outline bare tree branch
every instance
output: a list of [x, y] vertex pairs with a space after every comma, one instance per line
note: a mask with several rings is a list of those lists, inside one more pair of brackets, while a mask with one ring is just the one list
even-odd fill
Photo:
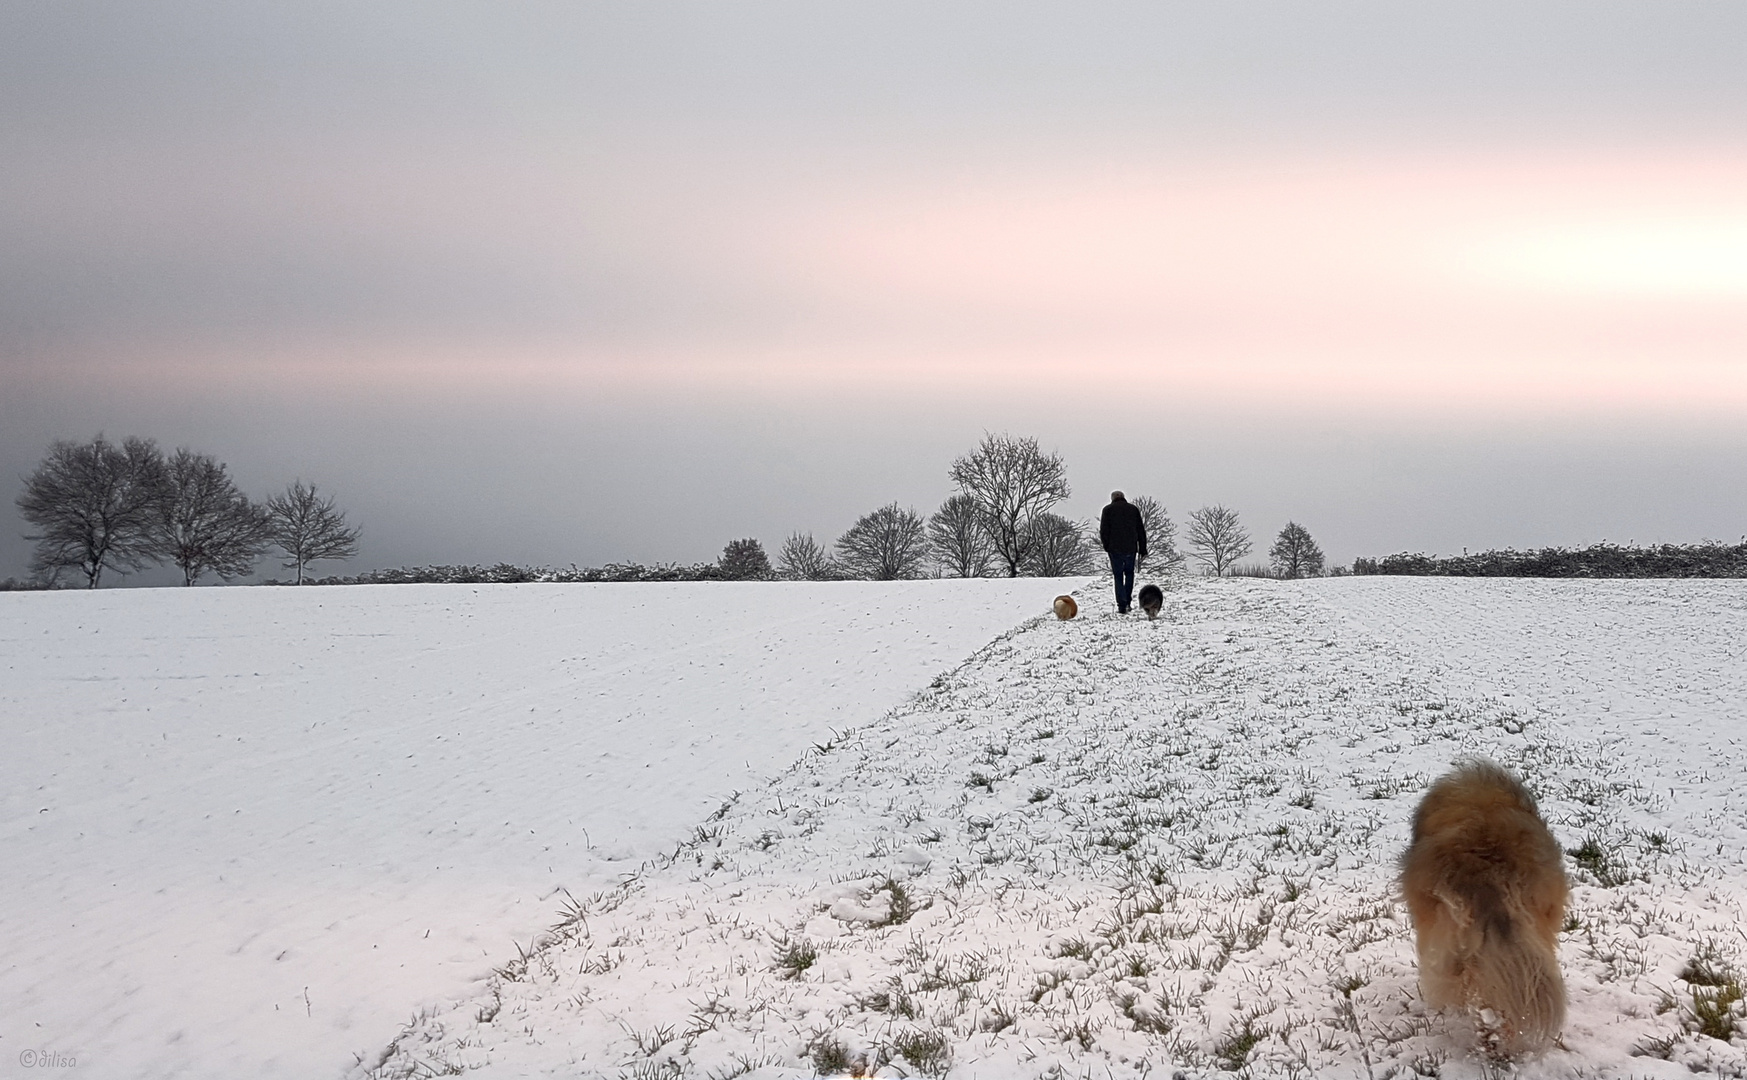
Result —
[[1086, 526], [1053, 513], [1045, 512], [1035, 516], [1027, 526], [1027, 553], [1024, 568], [1028, 576], [1055, 577], [1078, 575], [1091, 572], [1093, 566], [1092, 549], [1086, 538]]
[[1212, 570], [1214, 576], [1223, 576], [1234, 563], [1252, 550], [1250, 538], [1241, 525], [1237, 513], [1219, 504], [1192, 511], [1187, 537], [1193, 557]]
[[1148, 554], [1141, 564], [1168, 573], [1181, 571], [1186, 558], [1176, 547], [1177, 528], [1166, 512], [1166, 507], [1150, 495], [1139, 495], [1130, 500], [1141, 515], [1148, 541]]
[[224, 465], [211, 456], [181, 448], [165, 462], [164, 486], [154, 529], [156, 554], [178, 566], [184, 573], [184, 585], [192, 586], [208, 570], [227, 580], [250, 573], [271, 542], [266, 510], [251, 503], [233, 484]]
[[1290, 520], [1279, 534], [1269, 553], [1272, 566], [1279, 577], [1290, 579], [1321, 575], [1324, 567], [1324, 554], [1305, 528]]
[[918, 577], [927, 552], [923, 520], [914, 510], [901, 508], [895, 502], [863, 516], [836, 542], [838, 563], [852, 576], [876, 580], [908, 579]]
[[164, 484], [164, 462], [153, 441], [130, 437], [118, 448], [100, 434], [87, 444], [57, 441], [29, 478], [16, 503], [23, 517], [38, 530], [25, 536], [36, 543], [31, 566], [33, 573], [52, 577], [62, 569], [76, 569], [85, 576], [88, 588], [98, 588], [104, 569], [124, 574], [156, 559], [154, 527]]
[[837, 577], [838, 573], [828, 552], [816, 542], [810, 533], [804, 534], [796, 532], [787, 538], [778, 552], [777, 575], [786, 580], [830, 580]]
[[986, 576], [991, 568], [994, 554], [982, 515], [974, 498], [966, 494], [958, 494], [948, 498], [928, 521], [928, 540], [935, 561], [949, 575], [966, 578]]
[[343, 512], [338, 509], [332, 496], [320, 498], [314, 484], [306, 486], [297, 480], [283, 492], [270, 498], [266, 504], [271, 524], [271, 540], [284, 550], [289, 559], [281, 565], [297, 572], [296, 583], [302, 585], [305, 568], [313, 561], [354, 558], [358, 552], [359, 529], [346, 526]]
[[1006, 566], [1008, 577], [1017, 577], [1028, 554], [1028, 527], [1033, 519], [1069, 497], [1070, 493], [1061, 456], [1042, 452], [1036, 438], [986, 434], [978, 449], [952, 463], [949, 476], [960, 491], [975, 500], [994, 550]]

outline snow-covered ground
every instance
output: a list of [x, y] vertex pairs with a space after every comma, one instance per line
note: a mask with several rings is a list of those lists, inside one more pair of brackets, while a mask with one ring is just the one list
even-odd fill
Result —
[[1526, 1077], [1747, 1076], [1747, 1035], [1737, 994], [1747, 952], [1747, 714], [1747, 583], [1369, 580], [1196, 582], [1170, 592], [1161, 622], [1109, 615], [1101, 602], [1081, 621], [1030, 620], [889, 713], [812, 749], [782, 776], [701, 820], [679, 850], [613, 889], [552, 899], [553, 929], [465, 997], [420, 1016], [361, 1073], [395, 1077], [478, 1070], [483, 1076], [772, 1077], [878, 1069], [880, 1075], [1141, 1077], [1150, 1076], [1479, 1077], [1462, 1018], [1425, 1013], [1418, 996], [1410, 927], [1393, 890], [1394, 866], [1418, 792], [1459, 755], [1481, 752], [1525, 773], [1569, 856], [1574, 898], [1560, 953], [1573, 1003], [1561, 1046], [1519, 1070]]
[[75, 1062], [78, 1077], [338, 1076], [361, 1059], [373, 1062], [417, 1007], [466, 995], [552, 919], [565, 889], [581, 897], [610, 886], [683, 838], [736, 791], [755, 791], [835, 730], [867, 725], [1072, 583], [1027, 580], [907, 583], [451, 586], [0, 593], [0, 1077], [36, 1061]]

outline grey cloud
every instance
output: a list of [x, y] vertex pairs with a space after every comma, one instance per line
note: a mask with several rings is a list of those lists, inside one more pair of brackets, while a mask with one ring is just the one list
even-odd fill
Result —
[[692, 134], [729, 123], [736, 138], [753, 131], [922, 132], [1012, 124], [1207, 119], [1264, 125], [1341, 122], [1341, 114], [1424, 123], [1472, 112], [1482, 122], [1602, 115], [1615, 120], [1740, 114], [1738, 48], [1747, 13], [1722, 0], [1656, 4], [1575, 2], [1406, 4], [1382, 2], [1194, 4], [880, 3], [822, 5], [794, 3], [539, 4], [103, 3], [9, 5], [0, 25], [0, 65], [12, 130], [72, 126], [158, 132], [309, 125], [318, 130], [371, 125], [514, 129], [540, 139], [652, 124]]
[[[874, 398], [853, 390], [803, 399], [765, 384], [714, 394], [630, 394], [588, 382], [495, 405], [472, 387], [309, 388], [286, 376], [192, 387], [156, 370], [109, 386], [59, 370], [68, 356], [232, 341], [238, 357], [329, 340], [344, 358], [361, 342], [467, 339], [489, 388], [494, 342], [546, 337], [579, 349], [664, 339], [768, 343], [821, 314], [736, 238], [762, 212], [853, 182], [880, 189], [912, 175], [1256, 146], [1622, 145], [1660, 139], [1737, 144], [1747, 116], [1746, 5], [1729, 2], [937, 4], [88, 3], [27, 1], [0, 7], [0, 501], [54, 437], [141, 434], [218, 453], [257, 494], [300, 475], [336, 490], [367, 526], [366, 565], [471, 560], [701, 559], [740, 534], [775, 542], [792, 527], [832, 536], [862, 511], [895, 498], [926, 508], [945, 494], [944, 465], [988, 427], [1035, 431], [1066, 454], [1080, 490], [1145, 490], [1180, 510], [1207, 500], [1237, 505], [1257, 530], [1301, 519], [1338, 559], [1400, 548], [1734, 535], [1743, 498], [1740, 436], [1647, 419], [1630, 446], [1601, 421], [1561, 434], [1467, 426], [1417, 429], [1395, 418], [1199, 412], [1170, 398], [1131, 402], [1126, 386], [1075, 383], [1020, 403], [982, 394]], [[23, 571], [17, 519], [0, 539], [0, 576]], [[830, 327], [848, 334], [897, 333], [873, 310]], [[952, 323], [919, 328], [910, 360]]]
[[899, 183], [919, 167], [942, 175], [1008, 158], [1033, 164], [1214, 145], [1616, 136], [1737, 131], [1747, 103], [1747, 73], [1736, 56], [1747, 14], [1738, 4], [1305, 4], [750, 4], [14, 4], [0, 14], [0, 351], [28, 332], [79, 336], [223, 329], [346, 331], [421, 327], [436, 333], [566, 330], [609, 342], [649, 330], [729, 333], [804, 317], [745, 250], [708, 248], [734, 217], [854, 180], [868, 187]]

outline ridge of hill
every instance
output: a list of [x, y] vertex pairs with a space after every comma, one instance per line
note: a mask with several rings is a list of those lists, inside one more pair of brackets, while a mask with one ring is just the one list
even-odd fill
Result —
[[566, 899], [552, 929], [465, 998], [419, 1015], [360, 1075], [795, 1077], [835, 1073], [976, 1076], [1479, 1076], [1464, 1018], [1427, 1012], [1419, 1000], [1411, 930], [1393, 880], [1417, 795], [1457, 757], [1484, 754], [1524, 774], [1567, 855], [1574, 891], [1560, 953], [1573, 1005], [1560, 1046], [1517, 1070], [1520, 1077], [1747, 1076], [1739, 994], [1747, 910], [1747, 834], [1735, 798], [1747, 766], [1741, 723], [1747, 594], [1737, 583], [1404, 582], [1192, 582], [1170, 594], [1160, 622], [1113, 616], [1026, 622], [880, 719], [822, 743], [769, 785], [725, 804], [675, 850], [609, 891]]

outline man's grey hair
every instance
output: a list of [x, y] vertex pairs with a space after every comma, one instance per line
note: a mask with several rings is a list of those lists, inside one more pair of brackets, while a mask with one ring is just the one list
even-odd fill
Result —
[[1111, 496], [1112, 501], [1125, 501], [1124, 493], [1120, 490], [1111, 491]]

